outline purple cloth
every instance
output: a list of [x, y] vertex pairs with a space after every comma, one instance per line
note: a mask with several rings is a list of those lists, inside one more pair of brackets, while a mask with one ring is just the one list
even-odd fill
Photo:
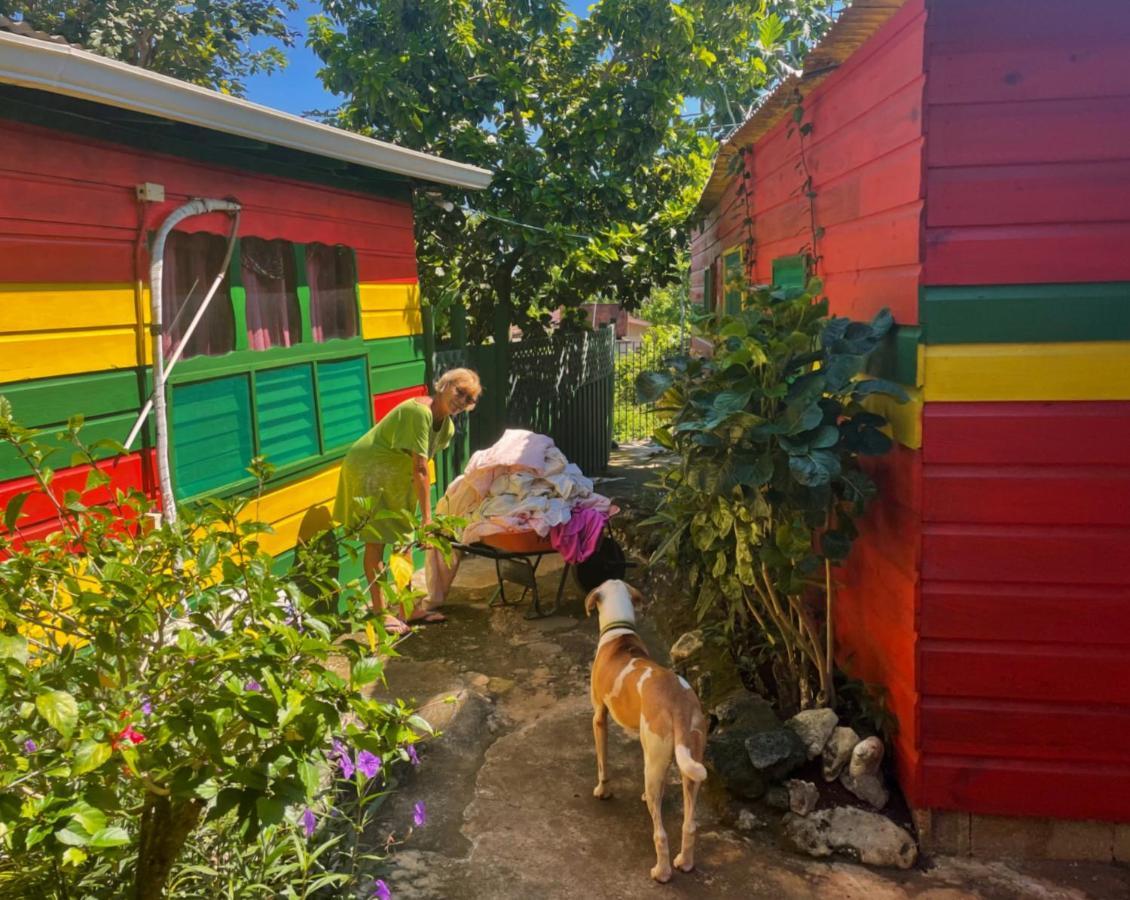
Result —
[[550, 529], [549, 538], [552, 545], [567, 563], [577, 563], [582, 562], [591, 556], [599, 544], [607, 518], [606, 514], [595, 508], [573, 509], [570, 520]]

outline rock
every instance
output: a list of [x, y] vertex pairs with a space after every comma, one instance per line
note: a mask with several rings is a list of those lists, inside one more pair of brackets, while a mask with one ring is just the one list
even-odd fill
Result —
[[[417, 713], [435, 731], [445, 731], [468, 703], [472, 693], [466, 689], [453, 690], [434, 695], [418, 707]], [[417, 732], [420, 736], [424, 736], [422, 732]]]
[[784, 818], [784, 836], [796, 849], [815, 857], [825, 857], [838, 854], [866, 864], [907, 869], [913, 865], [917, 857], [917, 847], [913, 838], [908, 832], [885, 817], [873, 812], [847, 807], [838, 807], [831, 809], [818, 811], [804, 817], [789, 813]]
[[673, 664], [683, 663], [700, 652], [704, 646], [704, 638], [702, 630], [698, 629], [683, 634], [672, 646], [670, 650], [670, 656]]
[[738, 813], [737, 826], [740, 830], [749, 831], [767, 827], [768, 823], [756, 815], [750, 809], [743, 809]]
[[764, 798], [765, 803], [771, 807], [777, 809], [784, 811], [788, 811], [790, 807], [789, 791], [784, 785], [774, 785], [766, 791]]
[[819, 756], [838, 723], [838, 717], [835, 711], [829, 708], [803, 710], [787, 721], [784, 726], [797, 733], [806, 746], [808, 759], [814, 759]]
[[819, 794], [815, 783], [796, 779], [790, 779], [785, 784], [788, 794], [790, 810], [797, 815], [806, 816], [814, 809], [819, 799]]
[[887, 803], [889, 799], [889, 793], [885, 786], [881, 775], [866, 773], [856, 776], [852, 775], [848, 769], [841, 773], [840, 781], [843, 786], [856, 796], [878, 809], [882, 809]]
[[739, 689], [727, 695], [709, 711], [718, 721], [719, 730], [746, 730], [758, 732], [774, 730], [780, 727], [780, 723], [770, 704], [763, 698], [744, 689]]
[[774, 730], [756, 734], [746, 739], [745, 747], [753, 768], [773, 780], [780, 780], [808, 760], [806, 746], [795, 732], [782, 726]]
[[867, 774], [877, 774], [884, 755], [884, 746], [880, 738], [872, 736], [859, 742], [853, 749], [849, 765], [850, 775], [857, 777]]
[[766, 787], [765, 777], [752, 766], [745, 748], [745, 732], [716, 732], [708, 737], [704, 762], [711, 774], [733, 794], [741, 799], [756, 800], [764, 794]]
[[507, 693], [515, 687], [515, 682], [511, 679], [496, 676], [490, 678], [487, 686], [488, 690], [495, 694], [500, 695]]
[[823, 776], [826, 781], [830, 782], [836, 780], [848, 764], [851, 758], [852, 750], [861, 741], [858, 735], [851, 727], [836, 727], [824, 747], [822, 753]]

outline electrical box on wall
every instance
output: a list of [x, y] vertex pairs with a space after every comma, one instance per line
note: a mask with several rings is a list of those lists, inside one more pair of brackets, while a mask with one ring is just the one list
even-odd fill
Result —
[[163, 202], [165, 199], [165, 193], [164, 186], [160, 184], [146, 182], [136, 186], [136, 193], [139, 200], [146, 202]]

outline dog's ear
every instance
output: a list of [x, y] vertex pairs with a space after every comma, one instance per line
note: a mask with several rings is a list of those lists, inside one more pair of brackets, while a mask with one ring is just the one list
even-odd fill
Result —
[[627, 586], [628, 590], [634, 609], [639, 609], [642, 605], [644, 601], [644, 596], [638, 589], [628, 583]]
[[590, 616], [593, 610], [600, 601], [601, 597], [600, 596], [601, 587], [598, 587], [590, 592], [585, 599], [585, 608], [586, 616]]

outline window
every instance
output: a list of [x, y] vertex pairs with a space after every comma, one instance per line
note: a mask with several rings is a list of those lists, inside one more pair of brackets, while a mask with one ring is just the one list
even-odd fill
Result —
[[305, 246], [305, 266], [310, 299], [309, 304], [313, 341], [356, 337], [359, 332], [356, 270], [353, 252], [346, 247], [309, 244]]
[[724, 302], [723, 314], [734, 315], [740, 313], [746, 288], [746, 281], [743, 263], [743, 256], [741, 247], [734, 247], [724, 252], [722, 259], [722, 276], [723, 280], [722, 295]]
[[701, 308], [703, 312], [710, 312], [714, 311], [716, 291], [715, 287], [716, 273], [716, 262], [712, 262], [703, 273], [703, 288]]
[[773, 288], [778, 289], [784, 289], [791, 297], [803, 293], [806, 287], [808, 278], [808, 259], [805, 254], [791, 256], [779, 257], [773, 260], [772, 266]]
[[[223, 263], [226, 250], [226, 239], [218, 235], [202, 233], [191, 234], [173, 231], [168, 236], [165, 248], [162, 284], [162, 317], [165, 324], [163, 343], [165, 355], [171, 354], [181, 341]], [[199, 356], [216, 356], [230, 352], [235, 348], [233, 313], [227, 276], [224, 280], [184, 350], [184, 357]]]
[[[246, 469], [254, 455], [264, 455], [276, 468], [277, 478], [289, 477], [341, 456], [373, 423], [368, 354], [360, 330], [356, 266], [351, 248], [244, 237], [237, 241], [225, 281], [195, 333], [184, 357], [170, 375], [173, 484], [179, 499], [246, 489], [253, 483]], [[172, 233], [167, 251], [173, 262], [165, 270], [167, 321], [177, 320], [177, 339], [199, 308], [199, 301], [219, 270], [226, 248], [226, 236]]]
[[289, 241], [242, 238], [239, 243], [239, 276], [244, 295], [249, 347], [254, 350], [264, 350], [273, 347], [288, 347], [301, 342], [302, 330], [295, 248]]

